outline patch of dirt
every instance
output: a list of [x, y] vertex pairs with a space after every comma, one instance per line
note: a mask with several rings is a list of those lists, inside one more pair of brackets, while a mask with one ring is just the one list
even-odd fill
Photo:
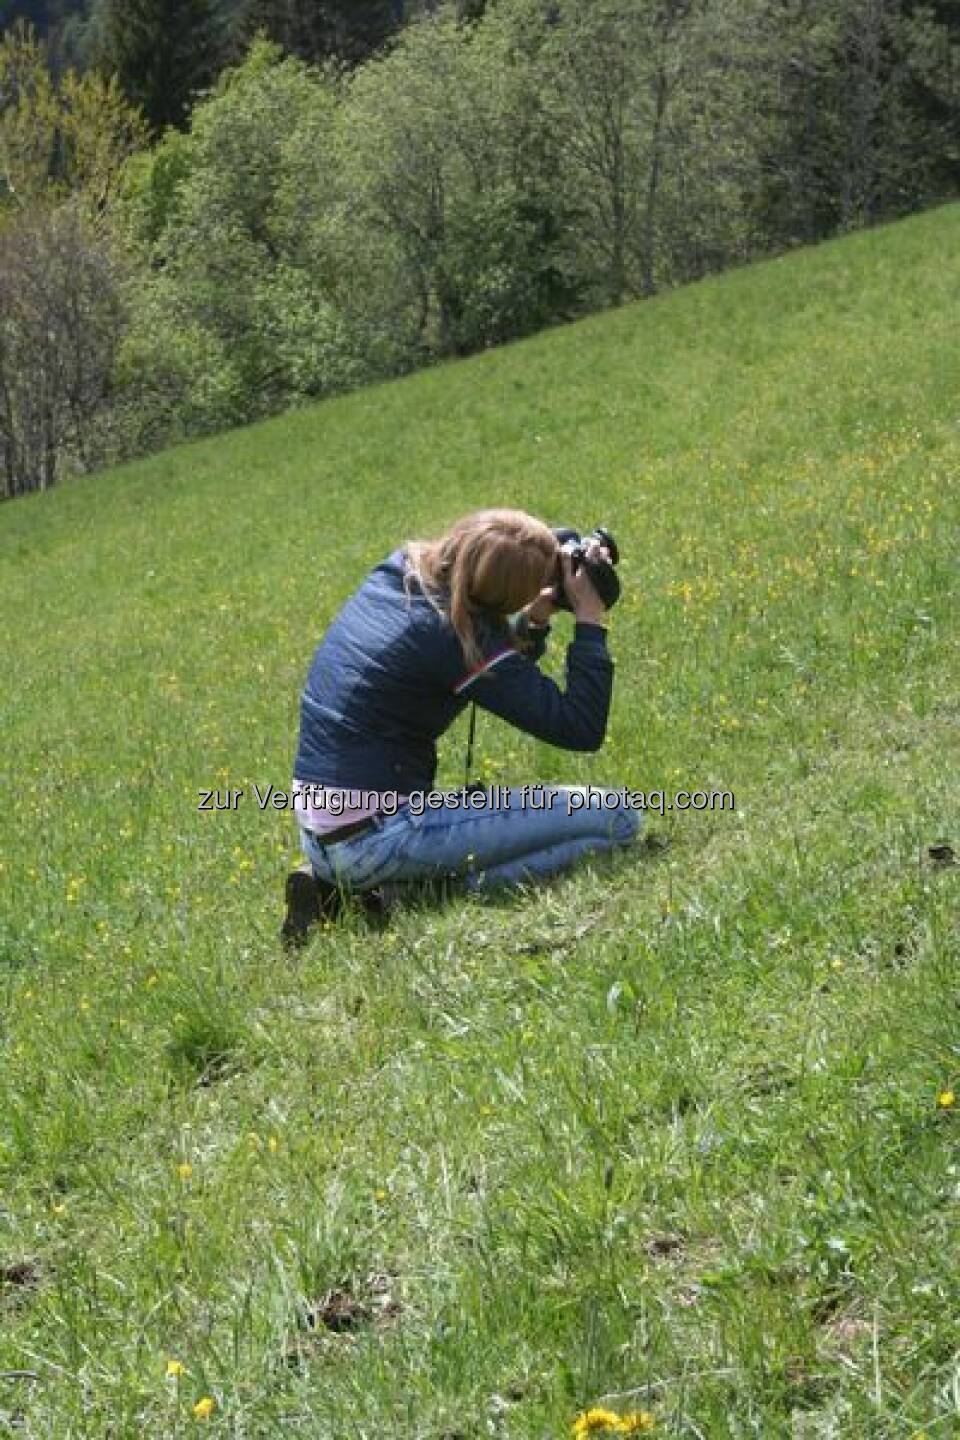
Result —
[[685, 1247], [685, 1242], [682, 1236], [675, 1234], [663, 1234], [650, 1237], [643, 1242], [643, 1250], [652, 1258], [657, 1259], [681, 1254]]
[[296, 1366], [323, 1350], [329, 1344], [348, 1343], [367, 1327], [380, 1327], [390, 1323], [401, 1313], [401, 1307], [394, 1294], [395, 1277], [372, 1271], [357, 1290], [346, 1284], [331, 1289], [318, 1301], [306, 1301], [301, 1308], [296, 1333], [287, 1345], [285, 1357], [287, 1363]]
[[320, 1301], [305, 1307], [301, 1325], [308, 1330], [324, 1329], [333, 1333], [339, 1334], [356, 1330], [371, 1322], [373, 1316], [371, 1306], [344, 1288], [330, 1290]]
[[823, 1349], [828, 1355], [852, 1361], [856, 1354], [867, 1342], [872, 1332], [871, 1323], [862, 1316], [848, 1310], [842, 1313], [835, 1313], [824, 1321], [821, 1331], [821, 1340]]
[[6, 1289], [33, 1289], [38, 1285], [41, 1277], [40, 1267], [35, 1261], [24, 1259], [0, 1266], [0, 1294]]

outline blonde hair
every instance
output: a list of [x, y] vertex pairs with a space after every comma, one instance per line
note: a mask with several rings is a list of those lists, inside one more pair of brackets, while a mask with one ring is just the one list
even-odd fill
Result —
[[482, 658], [476, 630], [477, 610], [490, 612], [502, 619], [523, 609], [550, 581], [560, 548], [556, 537], [545, 524], [523, 511], [508, 509], [487, 509], [464, 516], [436, 541], [410, 541], [405, 548], [408, 564], [408, 580], [415, 579], [429, 600], [447, 615], [463, 647], [468, 664], [474, 665]]

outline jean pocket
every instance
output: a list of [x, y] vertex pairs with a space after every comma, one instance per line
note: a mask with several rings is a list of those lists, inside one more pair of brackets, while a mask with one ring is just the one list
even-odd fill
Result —
[[323, 853], [334, 879], [351, 888], [363, 888], [378, 881], [390, 857], [393, 847], [390, 835], [384, 835], [379, 827], [375, 832], [342, 842]]

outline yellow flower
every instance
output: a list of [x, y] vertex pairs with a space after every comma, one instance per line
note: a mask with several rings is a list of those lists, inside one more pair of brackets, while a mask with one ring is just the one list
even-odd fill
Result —
[[193, 1172], [193, 1168], [191, 1162], [183, 1162], [178, 1167], [177, 1173], [181, 1180], [186, 1181], [190, 1179]]
[[205, 1396], [198, 1401], [193, 1407], [193, 1413], [194, 1417], [200, 1420], [206, 1420], [210, 1418], [216, 1408], [216, 1402], [213, 1397]]
[[277, 1135], [270, 1135], [268, 1139], [268, 1148], [271, 1154], [276, 1154], [279, 1148], [279, 1141]]
[[940, 1109], [947, 1109], [953, 1107], [956, 1102], [955, 1092], [951, 1089], [945, 1089], [937, 1095], [937, 1104]]
[[185, 1372], [185, 1366], [178, 1360], [172, 1358], [167, 1360], [166, 1369], [166, 1373], [167, 1377], [179, 1379]]
[[618, 1433], [628, 1435], [651, 1431], [655, 1425], [654, 1417], [650, 1412], [640, 1411], [630, 1413], [621, 1417], [616, 1427]]
[[653, 1415], [645, 1411], [632, 1412], [622, 1416], [613, 1411], [598, 1407], [594, 1407], [580, 1414], [574, 1422], [574, 1435], [577, 1440], [596, 1432], [604, 1431], [622, 1435], [633, 1435], [652, 1430], [655, 1424]]
[[614, 1429], [618, 1425], [620, 1418], [615, 1412], [597, 1407], [594, 1407], [578, 1416], [574, 1423], [574, 1434], [578, 1440], [582, 1437], [601, 1430]]

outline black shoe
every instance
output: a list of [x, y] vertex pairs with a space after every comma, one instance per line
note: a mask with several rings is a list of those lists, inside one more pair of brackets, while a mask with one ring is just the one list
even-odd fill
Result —
[[375, 888], [358, 894], [363, 914], [367, 922], [376, 928], [384, 928], [396, 914], [408, 905], [421, 905], [431, 909], [439, 909], [456, 897], [467, 894], [465, 879], [461, 876], [454, 874], [432, 879], [401, 882], [386, 882]]
[[393, 913], [397, 907], [397, 901], [392, 887], [380, 886], [358, 893], [362, 914], [367, 924], [377, 929], [382, 929], [387, 926]]
[[286, 914], [280, 933], [282, 947], [288, 950], [302, 947], [308, 941], [310, 929], [322, 919], [333, 920], [340, 912], [340, 894], [336, 887], [317, 879], [311, 871], [303, 868], [290, 872], [285, 883]]

